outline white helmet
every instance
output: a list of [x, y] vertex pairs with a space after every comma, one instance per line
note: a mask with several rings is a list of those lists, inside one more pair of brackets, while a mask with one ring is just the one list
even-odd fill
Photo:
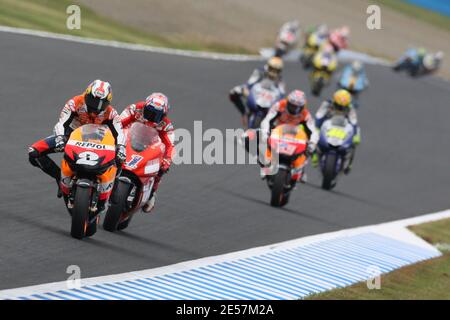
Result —
[[435, 55], [435, 58], [438, 60], [442, 60], [444, 56], [444, 53], [442, 51], [438, 51]]
[[352, 68], [353, 72], [358, 73], [362, 71], [363, 67], [362, 63], [360, 61], [356, 60], [352, 62]]
[[105, 110], [110, 104], [112, 100], [112, 91], [110, 83], [105, 81], [99, 80], [95, 80], [89, 85], [85, 91], [84, 97], [85, 99], [85, 103], [87, 107], [89, 113], [93, 113], [98, 114]]

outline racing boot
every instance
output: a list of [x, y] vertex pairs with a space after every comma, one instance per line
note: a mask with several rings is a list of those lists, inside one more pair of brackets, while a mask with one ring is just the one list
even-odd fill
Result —
[[311, 163], [314, 168], [318, 167], [319, 163], [319, 157], [317, 153], [318, 152], [314, 152], [311, 158]]
[[142, 211], [146, 213], [150, 213], [153, 209], [155, 205], [156, 197], [156, 192], [154, 193], [152, 193], [151, 197], [149, 199], [145, 204], [142, 209]]
[[308, 177], [307, 179], [307, 175], [304, 169], [303, 168], [301, 176], [299, 181], [304, 184], [307, 183]]

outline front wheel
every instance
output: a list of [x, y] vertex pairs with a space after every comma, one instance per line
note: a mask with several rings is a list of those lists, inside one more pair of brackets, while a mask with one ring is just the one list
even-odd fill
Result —
[[287, 170], [285, 169], [281, 169], [281, 167], [273, 178], [273, 181], [271, 193], [271, 200], [270, 205], [276, 207], [280, 207], [284, 206], [287, 202], [287, 196], [285, 193], [285, 186], [287, 182], [287, 179], [289, 175]]
[[326, 157], [325, 163], [323, 169], [323, 175], [322, 188], [326, 190], [330, 190], [335, 186], [335, 182], [334, 182], [336, 175], [336, 167], [337, 155], [335, 154], [327, 154]]
[[311, 91], [314, 96], [320, 96], [322, 90], [324, 86], [324, 81], [323, 77], [318, 77], [320, 78], [313, 78], [312, 82], [312, 86]]
[[119, 180], [117, 187], [114, 192], [112, 196], [113, 201], [111, 201], [111, 205], [108, 211], [105, 216], [103, 224], [103, 228], [108, 231], [113, 232], [118, 230], [118, 226], [123, 222], [121, 220], [122, 214], [126, 209], [127, 199], [129, 194], [130, 188], [130, 184], [120, 181]]
[[90, 206], [92, 191], [92, 187], [82, 187], [78, 186], [75, 191], [75, 195], [74, 204], [72, 210], [71, 236], [77, 239], [81, 239], [86, 236], [86, 233], [89, 226], [89, 216]]

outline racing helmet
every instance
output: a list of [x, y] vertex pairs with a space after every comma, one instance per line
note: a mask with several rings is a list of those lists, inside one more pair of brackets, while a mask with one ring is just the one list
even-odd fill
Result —
[[445, 54], [441, 51], [437, 51], [439, 52], [436, 52], [434, 56], [435, 58], [435, 59], [439, 60], [439, 61], [443, 59], [444, 55]]
[[421, 48], [418, 48], [417, 53], [419, 57], [423, 57], [427, 54], [427, 50], [423, 47], [419, 47]]
[[329, 32], [327, 24], [321, 24], [317, 27], [317, 31], [316, 31], [319, 36], [326, 36], [328, 33]]
[[112, 100], [112, 91], [110, 83], [105, 81], [99, 80], [95, 80], [89, 85], [85, 91], [84, 95], [85, 103], [88, 113], [98, 114], [104, 111], [110, 104]]
[[346, 90], [344, 89], [340, 89], [334, 93], [332, 102], [334, 107], [336, 111], [342, 112], [346, 112], [345, 113], [349, 111], [351, 107], [352, 97], [350, 93]]
[[290, 93], [289, 94], [287, 98], [287, 104], [286, 109], [290, 115], [297, 115], [301, 113], [305, 107], [307, 103], [307, 101], [306, 96], [304, 92], [300, 90], [295, 90]]
[[170, 106], [169, 105], [167, 96], [159, 92], [155, 92], [150, 95], [146, 98], [144, 107], [143, 116], [145, 120], [159, 124], [164, 118], [167, 114], [169, 110]]
[[355, 73], [360, 73], [362, 71], [363, 67], [362, 63], [360, 61], [356, 60], [354, 62], [353, 60], [351, 67], [352, 67], [352, 71]]
[[271, 57], [267, 62], [264, 68], [267, 75], [270, 79], [274, 80], [279, 78], [283, 69], [284, 65], [283, 60], [279, 57]]

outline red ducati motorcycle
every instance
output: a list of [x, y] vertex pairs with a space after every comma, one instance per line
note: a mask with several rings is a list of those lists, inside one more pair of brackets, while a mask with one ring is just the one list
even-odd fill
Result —
[[127, 159], [122, 166], [122, 170], [120, 175], [116, 180], [113, 192], [111, 196], [111, 204], [105, 217], [103, 224], [105, 230], [113, 232], [127, 228], [133, 216], [146, 202], [149, 198], [156, 177], [159, 171], [165, 150], [165, 146], [160, 139], [157, 130], [141, 123], [136, 122], [131, 125], [131, 127], [123, 130], [127, 137]]

